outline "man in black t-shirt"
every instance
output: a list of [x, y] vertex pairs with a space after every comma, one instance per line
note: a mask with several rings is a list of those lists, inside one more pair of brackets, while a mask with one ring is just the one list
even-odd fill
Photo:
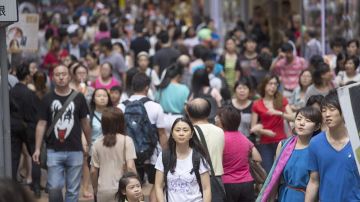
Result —
[[89, 114], [86, 101], [83, 95], [79, 93], [70, 103], [63, 114], [55, 124], [54, 128], [49, 137], [44, 137], [47, 129], [52, 123], [55, 116], [61, 109], [63, 105], [72, 92], [69, 86], [71, 78], [67, 67], [60, 65], [54, 69], [53, 79], [55, 84], [55, 89], [43, 98], [39, 113], [39, 120], [36, 129], [36, 149], [33, 155], [34, 161], [39, 163], [39, 158], [41, 145], [43, 138], [45, 138], [47, 146], [48, 187], [49, 193], [49, 201], [63, 201], [62, 190], [66, 181], [66, 186], [65, 201], [73, 202], [78, 201], [82, 171], [83, 159], [83, 155], [81, 139], [81, 132], [84, 131], [88, 144], [90, 143], [91, 130], [88, 115]]

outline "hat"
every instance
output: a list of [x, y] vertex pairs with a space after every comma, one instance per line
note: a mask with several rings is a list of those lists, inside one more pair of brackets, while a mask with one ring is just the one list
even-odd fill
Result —
[[143, 51], [142, 50], [139, 54], [138, 52], [137, 59], [138, 59], [142, 56], [144, 56], [148, 58], [149, 58], [149, 54], [147, 52]]

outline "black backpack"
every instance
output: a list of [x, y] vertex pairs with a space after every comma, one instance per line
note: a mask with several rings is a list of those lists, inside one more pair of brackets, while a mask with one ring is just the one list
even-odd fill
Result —
[[147, 101], [151, 101], [147, 96], [139, 100], [131, 101], [127, 100], [122, 103], [126, 106], [124, 115], [126, 126], [127, 135], [129, 135], [133, 140], [135, 147], [137, 158], [134, 162], [138, 165], [143, 165], [146, 160], [150, 159], [156, 147], [158, 141], [158, 137], [157, 130], [156, 126], [151, 123], [144, 105]]
[[215, 117], [217, 114], [217, 108], [218, 110], [217, 102], [214, 97], [211, 96], [211, 93], [213, 88], [210, 87], [208, 91], [205, 93], [202, 92], [195, 97], [194, 95], [194, 98], [202, 98], [208, 100], [211, 106], [211, 111], [209, 116], [208, 119], [210, 123], [215, 123]]
[[[201, 180], [200, 174], [199, 172], [201, 156], [200, 153], [193, 149], [192, 158], [193, 168], [190, 172], [190, 174], [194, 173], [196, 177], [196, 179], [198, 183], [201, 194], [203, 195]], [[170, 155], [171, 155], [169, 150], [163, 150], [162, 155], [162, 161], [164, 169], [164, 190], [166, 194], [166, 201], [168, 201], [168, 195], [167, 184], [168, 186], [167, 179], [167, 175], [170, 170]]]

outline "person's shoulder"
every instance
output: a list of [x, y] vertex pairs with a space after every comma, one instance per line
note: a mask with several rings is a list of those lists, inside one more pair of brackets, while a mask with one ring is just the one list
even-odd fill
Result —
[[322, 131], [310, 140], [310, 146], [316, 146], [324, 142], [324, 141], [326, 137], [326, 132], [324, 131]]
[[224, 133], [223, 129], [222, 129], [219, 127], [213, 124], [209, 123], [207, 124], [199, 124], [199, 127], [204, 130], [210, 131], [213, 134], [221, 134], [223, 135]]

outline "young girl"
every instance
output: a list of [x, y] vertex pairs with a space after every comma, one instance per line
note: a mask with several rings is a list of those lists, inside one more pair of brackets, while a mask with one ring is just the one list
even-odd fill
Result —
[[[158, 158], [155, 166], [156, 170], [155, 187], [156, 197], [158, 202], [179, 202], [177, 201], [186, 202], [211, 202], [211, 192], [209, 170], [206, 161], [208, 158], [195, 133], [192, 123], [187, 118], [177, 118], [172, 127], [169, 139], [169, 150], [162, 151], [170, 158], [166, 160], [168, 169], [167, 175], [163, 175], [165, 170], [163, 162], [163, 154], [161, 153]], [[193, 158], [196, 154], [200, 156], [198, 168], [199, 177], [196, 176], [194, 170], [195, 165], [193, 165]], [[200, 180], [202, 187], [199, 186], [199, 180]]]
[[143, 197], [142, 188], [139, 177], [134, 173], [132, 172], [126, 172], [119, 181], [119, 185], [117, 194], [116, 195], [116, 200], [119, 202], [126, 202], [124, 201], [131, 202], [139, 202], [143, 201]]
[[[309, 181], [309, 173], [307, 167], [309, 159], [308, 146], [311, 138], [320, 131], [322, 122], [322, 115], [320, 111], [312, 107], [306, 107], [299, 110], [296, 115], [295, 122], [295, 135], [279, 143], [277, 150], [277, 158], [258, 198], [257, 201], [272, 201], [275, 199], [277, 190], [278, 190], [278, 201], [280, 202], [285, 201], [300, 202], [304, 201], [306, 188]], [[280, 177], [283, 181], [279, 187]]]

